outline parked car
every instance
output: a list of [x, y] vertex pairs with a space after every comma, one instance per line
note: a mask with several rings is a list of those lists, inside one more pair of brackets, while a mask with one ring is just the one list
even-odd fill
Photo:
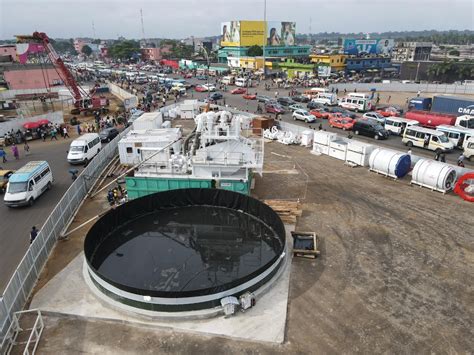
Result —
[[234, 94], [243, 94], [247, 92], [246, 88], [240, 87], [234, 89], [229, 93]]
[[346, 130], [352, 130], [353, 127], [355, 122], [352, 118], [346, 117], [333, 117], [329, 118], [329, 123], [330, 127], [341, 128], [339, 129]]
[[311, 100], [306, 96], [302, 95], [296, 95], [298, 96], [293, 96], [292, 99], [297, 102], [306, 103], [307, 103]]
[[247, 93], [243, 95], [243, 98], [249, 100], [256, 100], [257, 95], [255, 94], [254, 94]]
[[265, 107], [265, 111], [268, 113], [272, 113], [281, 114], [285, 113], [285, 111], [281, 105], [277, 104], [266, 104]]
[[399, 117], [403, 114], [403, 110], [401, 108], [393, 106], [387, 106], [389, 107], [380, 108], [379, 110], [375, 111], [385, 117], [389, 117], [394, 116]]
[[195, 91], [198, 92], [205, 92], [207, 91], [207, 87], [205, 87], [202, 85], [198, 85], [195, 87]]
[[387, 139], [389, 136], [389, 132], [385, 130], [381, 124], [376, 121], [368, 119], [360, 119], [355, 122], [352, 128], [353, 132], [357, 135], [362, 135], [372, 137], [377, 140], [382, 139]]
[[341, 113], [343, 116], [353, 118], [351, 119], [356, 119], [357, 115], [353, 112], [352, 112], [340, 107], [333, 107], [329, 109], [331, 113]]
[[13, 170], [0, 170], [0, 192], [5, 192], [9, 178], [14, 172]]
[[204, 91], [208, 91], [212, 92], [216, 90], [216, 87], [214, 85], [210, 84], [203, 84], [202, 87], [206, 90]]
[[199, 75], [195, 77], [199, 80], [207, 80], [207, 76], [203, 75]]
[[277, 99], [277, 102], [281, 105], [285, 106], [289, 106], [294, 104], [297, 103], [290, 98], [288, 97], [281, 97]]
[[256, 98], [258, 102], [267, 103], [267, 102], [272, 100], [272, 98], [268, 96], [264, 95], [257, 95]]
[[382, 124], [386, 123], [385, 122], [385, 117], [379, 113], [378, 113], [374, 111], [373, 111], [365, 113], [362, 117], [365, 119], [372, 119]]
[[223, 97], [223, 95], [222, 94], [218, 92], [216, 92], [212, 93], [209, 97], [211, 99], [215, 101], [217, 100], [221, 100]]
[[119, 132], [116, 128], [112, 127], [110, 128], [106, 128], [102, 130], [99, 134], [101, 142], [109, 142], [115, 138], [119, 133]]
[[302, 120], [306, 122], [307, 123], [312, 123], [316, 121], [316, 117], [308, 112], [308, 111], [301, 109], [297, 109], [299, 110], [294, 111], [292, 115], [293, 119], [296, 120]]
[[290, 105], [289, 108], [292, 111], [301, 110], [305, 110], [305, 107], [301, 104], [292, 104], [294, 105]]
[[307, 108], [311, 110], [313, 109], [324, 108], [325, 106], [319, 103], [314, 102], [310, 101], [309, 103], [308, 101]]
[[329, 108], [327, 107], [321, 107], [319, 108], [318, 108], [310, 110], [310, 113], [316, 117], [317, 118], [328, 119], [331, 114], [331, 112]]

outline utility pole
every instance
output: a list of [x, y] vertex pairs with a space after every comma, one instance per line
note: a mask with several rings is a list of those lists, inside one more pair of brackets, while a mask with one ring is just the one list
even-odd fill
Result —
[[93, 39], [97, 39], [95, 27], [94, 20], [92, 20], [92, 25], [93, 35]]

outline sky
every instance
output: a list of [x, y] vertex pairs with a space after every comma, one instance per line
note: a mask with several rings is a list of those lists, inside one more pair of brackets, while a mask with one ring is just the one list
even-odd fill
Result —
[[[93, 0], [0, 0], [0, 39], [10, 39], [16, 34], [29, 34], [35, 31], [46, 32], [50, 37], [59, 38], [87, 37], [115, 39], [121, 36], [128, 38], [141, 38], [140, 8], [143, 12], [145, 38], [178, 38], [211, 36], [219, 34], [221, 22], [233, 20], [263, 20], [264, 0]], [[295, 21], [297, 33], [309, 33], [311, 22], [311, 33], [324, 32], [376, 32], [414, 30], [463, 30], [467, 29], [474, 30], [474, 0], [266, 0], [267, 21]]]

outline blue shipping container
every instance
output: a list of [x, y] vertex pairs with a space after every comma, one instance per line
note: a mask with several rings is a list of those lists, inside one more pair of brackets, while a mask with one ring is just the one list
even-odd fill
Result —
[[434, 96], [433, 100], [432, 111], [436, 112], [452, 114], [459, 116], [462, 115], [474, 115], [474, 99], [469, 99], [464, 97], [446, 96]]
[[417, 98], [412, 98], [409, 102], [408, 110], [420, 110], [429, 111], [431, 108], [432, 103], [432, 99], [430, 98], [416, 97]]

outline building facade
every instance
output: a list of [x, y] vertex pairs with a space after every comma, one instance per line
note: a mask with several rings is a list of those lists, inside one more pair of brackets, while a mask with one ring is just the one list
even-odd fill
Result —
[[347, 56], [343, 54], [311, 54], [309, 55], [311, 63], [321, 63], [326, 64], [330, 66], [332, 72], [344, 71], [346, 66], [346, 60]]
[[10, 90], [39, 89], [47, 88], [55, 86], [62, 85], [62, 81], [59, 75], [56, 71], [53, 65], [43, 64], [41, 65], [14, 65], [5, 67], [4, 78]]
[[306, 64], [295, 62], [295, 59], [288, 59], [283, 62], [274, 62], [272, 65], [272, 69], [279, 69], [287, 74], [287, 78], [301, 78], [310, 77], [315, 75], [316, 65], [314, 64]]
[[[303, 46], [281, 46], [265, 47], [265, 57], [290, 58], [307, 58], [311, 51], [311, 46], [307, 45]], [[230, 58], [249, 57], [248, 53], [249, 47], [224, 47], [218, 50], [218, 61], [221, 63], [227, 63]]]
[[429, 61], [433, 45], [431, 42], [403, 42], [399, 43], [397, 47], [395, 47], [392, 53], [392, 57], [393, 61], [397, 62], [416, 61]]
[[1, 58], [0, 62], [12, 62], [17, 61], [17, 52], [16, 45], [0, 45], [0, 56]]
[[346, 58], [346, 73], [351, 73], [358, 72], [356, 73], [371, 71], [382, 71], [392, 67], [391, 58], [383, 56], [351, 57]]

